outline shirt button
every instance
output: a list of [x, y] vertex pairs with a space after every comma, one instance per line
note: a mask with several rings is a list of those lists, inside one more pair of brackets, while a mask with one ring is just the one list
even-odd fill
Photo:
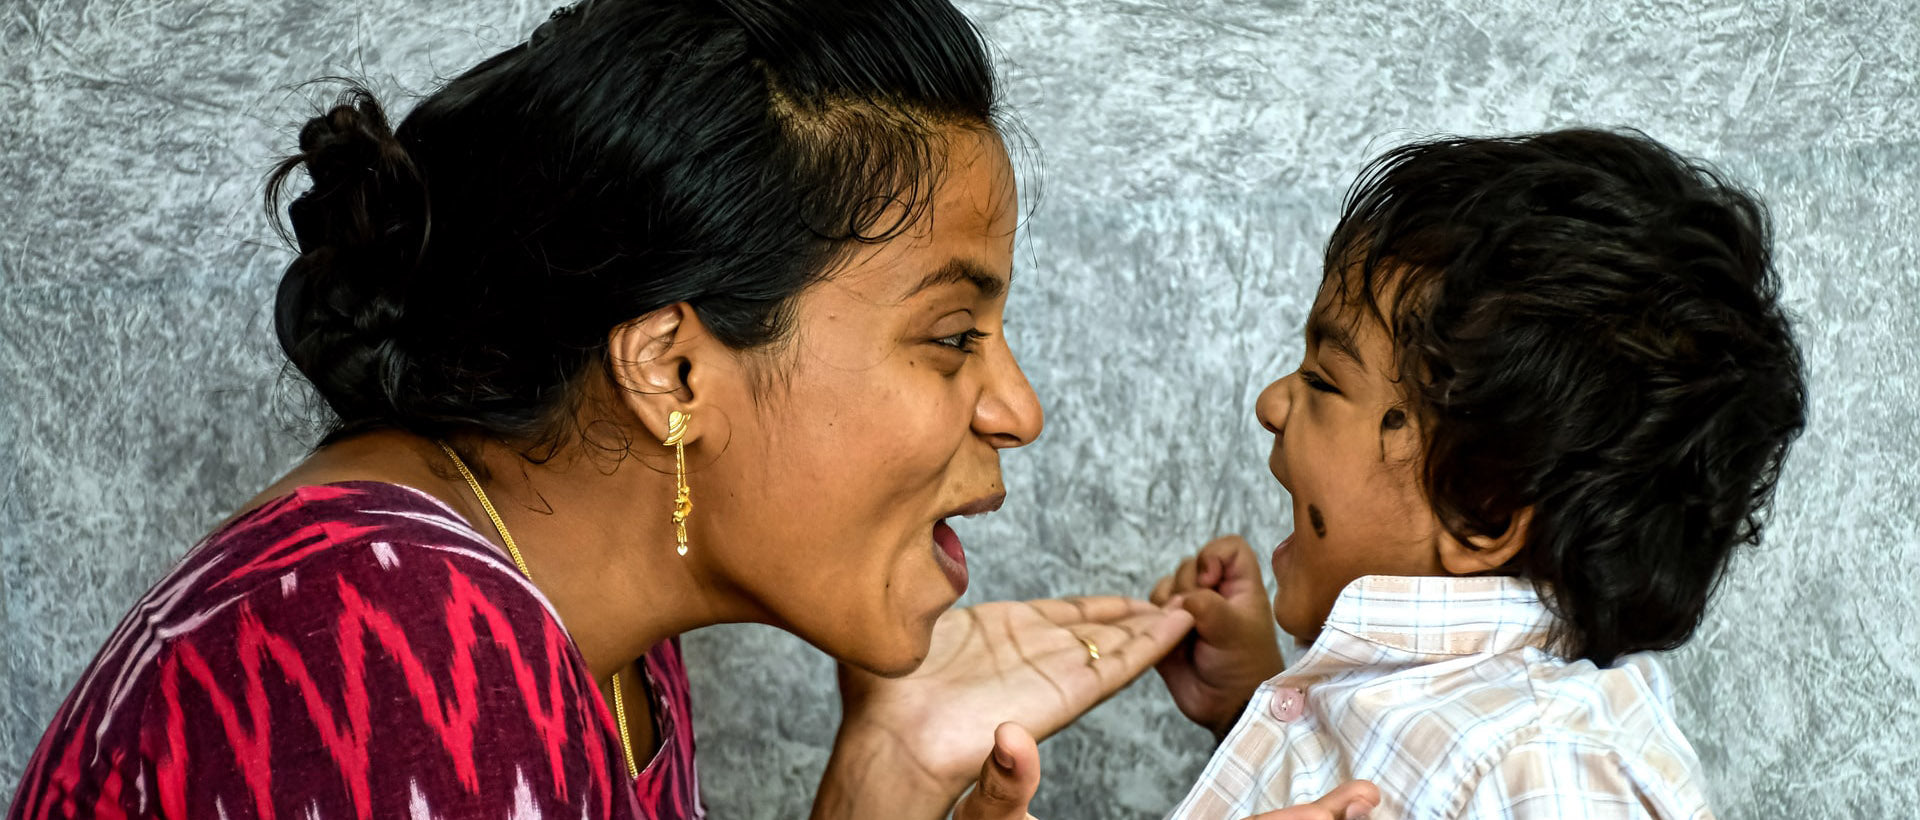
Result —
[[1276, 689], [1269, 704], [1269, 711], [1272, 717], [1282, 722], [1291, 722], [1301, 717], [1306, 706], [1304, 691], [1289, 687]]

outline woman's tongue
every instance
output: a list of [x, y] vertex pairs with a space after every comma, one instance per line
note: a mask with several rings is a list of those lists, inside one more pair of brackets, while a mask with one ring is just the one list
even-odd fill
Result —
[[963, 567], [967, 564], [963, 547], [957, 535], [944, 519], [935, 523], [933, 530], [933, 537], [939, 548], [952, 560]]
[[944, 519], [935, 523], [933, 530], [933, 539], [938, 552], [935, 557], [936, 562], [958, 595], [964, 595], [968, 585], [968, 572], [965, 555], [960, 539]]

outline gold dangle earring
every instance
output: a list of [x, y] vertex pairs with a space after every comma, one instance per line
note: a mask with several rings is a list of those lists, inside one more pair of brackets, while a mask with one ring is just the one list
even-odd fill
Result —
[[684, 450], [684, 440], [689, 414], [671, 410], [669, 421], [669, 432], [662, 445], [675, 447], [676, 465], [676, 495], [672, 518], [677, 539], [677, 553], [683, 557], [689, 552], [686, 522], [693, 509], [686, 477]]

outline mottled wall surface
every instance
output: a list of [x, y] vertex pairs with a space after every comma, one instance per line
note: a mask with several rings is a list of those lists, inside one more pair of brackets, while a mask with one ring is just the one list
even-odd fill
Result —
[[[1710, 157], [1772, 201], [1779, 224], [1779, 258], [1811, 366], [1814, 423], [1789, 463], [1768, 543], [1741, 555], [1698, 639], [1674, 655], [1681, 719], [1706, 764], [1724, 817], [1903, 816], [1920, 803], [1920, 438], [1920, 215], [1920, 14], [1909, 1], [1575, 2], [1388, 0], [1035, 0], [966, 4], [998, 46], [1013, 103], [1034, 137], [1045, 191], [1025, 229], [1010, 331], [1051, 419], [1041, 443], [1005, 459], [1013, 499], [999, 516], [964, 524], [977, 580], [969, 599], [1142, 590], [1178, 556], [1225, 530], [1270, 544], [1292, 526], [1250, 407], [1261, 385], [1291, 368], [1322, 242], [1344, 187], [1363, 159], [1408, 136], [1588, 124], [1637, 126], [1687, 152]], [[0, 7], [0, 656], [0, 780], [9, 789], [59, 699], [127, 606], [189, 543], [299, 455], [270, 333], [270, 293], [285, 260], [255, 202], [260, 175], [310, 109], [294, 83], [331, 72], [364, 75], [391, 94], [419, 90], [526, 34], [548, 9], [522, 0], [131, 3], [17, 0]], [[830, 663], [768, 628], [734, 627], [691, 637], [707, 796], [721, 818], [801, 816], [836, 723]], [[1209, 749], [1148, 678], [1045, 746], [1046, 783], [1036, 815], [1054, 819], [1158, 816], [1181, 795]]]

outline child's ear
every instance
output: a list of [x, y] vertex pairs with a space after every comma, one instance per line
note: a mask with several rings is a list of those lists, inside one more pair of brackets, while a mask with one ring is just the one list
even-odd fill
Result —
[[1443, 529], [1440, 538], [1439, 553], [1443, 568], [1451, 575], [1460, 576], [1485, 574], [1499, 569], [1513, 559], [1525, 544], [1533, 511], [1530, 505], [1515, 512], [1504, 532], [1496, 536], [1474, 535], [1462, 541]]

